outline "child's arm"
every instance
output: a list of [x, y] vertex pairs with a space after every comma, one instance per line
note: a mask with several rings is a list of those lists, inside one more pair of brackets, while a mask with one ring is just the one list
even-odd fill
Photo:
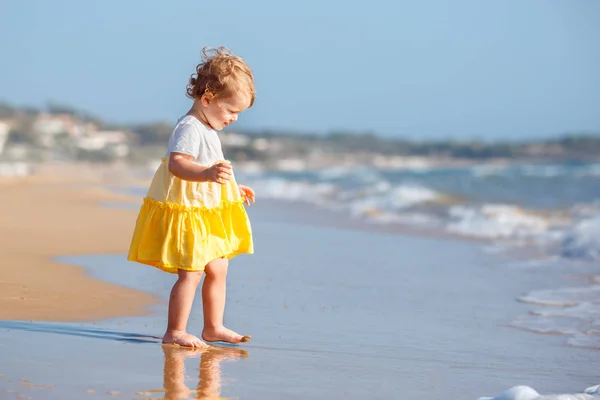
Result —
[[194, 158], [193, 156], [181, 153], [171, 152], [169, 157], [168, 168], [173, 175], [183, 180], [199, 182], [215, 182], [223, 185], [231, 176], [232, 169], [230, 164], [223, 162], [214, 165], [210, 167], [201, 166], [191, 162]]

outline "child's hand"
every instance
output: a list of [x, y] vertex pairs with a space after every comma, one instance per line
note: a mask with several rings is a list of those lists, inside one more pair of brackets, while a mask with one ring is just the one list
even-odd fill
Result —
[[250, 205], [250, 201], [255, 202], [255, 192], [249, 187], [244, 185], [238, 184], [239, 190], [240, 190], [240, 194], [244, 199], [245, 204]]
[[208, 168], [204, 172], [207, 181], [215, 182], [221, 184], [226, 183], [230, 178], [232, 174], [232, 168], [230, 164], [226, 162], [221, 162]]

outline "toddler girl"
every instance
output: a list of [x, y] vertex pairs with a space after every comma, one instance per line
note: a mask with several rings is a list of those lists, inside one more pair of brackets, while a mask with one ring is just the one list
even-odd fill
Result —
[[194, 100], [191, 109], [179, 119], [169, 138], [167, 154], [156, 172], [138, 215], [128, 256], [129, 260], [153, 266], [169, 273], [179, 274], [169, 297], [168, 324], [162, 343], [193, 347], [206, 346], [199, 338], [185, 332], [197, 287], [204, 271], [202, 294], [204, 325], [201, 337], [205, 342], [220, 341], [234, 343], [245, 342], [250, 339], [224, 327], [223, 322], [226, 294], [226, 278], [229, 259], [241, 253], [253, 253], [251, 227], [243, 203], [254, 202], [254, 192], [251, 188], [236, 183], [230, 163], [224, 159], [217, 131], [236, 121], [240, 113], [253, 105], [255, 95], [253, 74], [245, 62], [224, 47], [214, 50], [203, 49], [203, 59], [190, 79], [186, 94]]

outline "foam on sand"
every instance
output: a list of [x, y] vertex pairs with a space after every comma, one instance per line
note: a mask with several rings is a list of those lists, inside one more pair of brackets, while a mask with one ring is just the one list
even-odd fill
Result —
[[[566, 342], [571, 346], [592, 349], [600, 349], [600, 285], [595, 284], [585, 287], [573, 287], [545, 290], [536, 290], [518, 298], [518, 301], [539, 306], [527, 314], [519, 316], [511, 322], [511, 326], [537, 333], [545, 334], [568, 335], [572, 336]], [[591, 280], [595, 282], [596, 276]]]
[[494, 397], [481, 397], [477, 400], [588, 400], [600, 398], [600, 384], [592, 387], [587, 388], [583, 393], [575, 394], [542, 395], [532, 388], [527, 386], [516, 386], [509, 389]]

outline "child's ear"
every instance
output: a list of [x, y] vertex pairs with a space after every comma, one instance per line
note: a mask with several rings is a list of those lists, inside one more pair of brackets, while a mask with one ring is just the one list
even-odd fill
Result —
[[209, 91], [207, 91], [202, 95], [201, 100], [201, 104], [205, 107], [206, 107], [210, 104], [211, 100], [215, 97], [213, 93]]

